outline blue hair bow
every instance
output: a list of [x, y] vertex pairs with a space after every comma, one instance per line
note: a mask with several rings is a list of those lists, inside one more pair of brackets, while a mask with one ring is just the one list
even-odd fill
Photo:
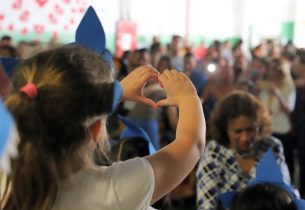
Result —
[[[296, 206], [298, 210], [305, 210], [305, 200], [297, 198], [294, 192], [294, 188], [285, 183], [283, 179], [283, 176], [274, 156], [271, 149], [269, 149], [258, 164], [257, 168], [256, 169], [256, 178], [251, 181], [250, 180], [249, 186], [252, 186], [258, 184], [266, 183], [270, 184], [275, 185], [283, 189], [289, 194], [293, 201], [292, 201]], [[232, 205], [232, 201], [237, 192], [235, 191], [231, 191], [222, 194], [218, 196], [218, 198], [226, 209], [230, 209]]]

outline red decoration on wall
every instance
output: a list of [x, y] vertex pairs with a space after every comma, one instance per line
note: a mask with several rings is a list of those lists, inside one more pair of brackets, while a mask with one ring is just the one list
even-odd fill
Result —
[[55, 11], [58, 15], [62, 15], [64, 12], [64, 11], [57, 3], [55, 6]]
[[39, 7], [43, 7], [48, 1], [49, 0], [36, 0], [36, 1], [39, 6]]
[[3, 1], [7, 3], [6, 7], [0, 7], [0, 24], [3, 30], [10, 32], [15, 32], [12, 36], [21, 36], [32, 35], [33, 32], [37, 39], [42, 39], [41, 35], [44, 35], [47, 31], [51, 36], [55, 30], [57, 35], [58, 36], [70, 30], [74, 31], [74, 27], [78, 22], [81, 17], [86, 10], [89, 3], [88, 0], [80, 0], [77, 4], [77, 0], [8, 0], [0, 0], [1, 2]]
[[137, 28], [136, 23], [129, 21], [119, 21], [117, 24], [117, 36], [116, 41], [117, 39], [116, 46], [116, 55], [119, 57], [121, 57], [124, 51], [127, 50], [135, 50], [137, 46]]
[[52, 35], [53, 38], [58, 38], [58, 32], [56, 31], [54, 31]]
[[21, 8], [22, 4], [22, 0], [16, 0], [14, 3], [13, 1], [12, 8], [16, 10]]
[[85, 13], [86, 9], [85, 7], [81, 7], [80, 9], [79, 7], [79, 13], [82, 13], [80, 14]]
[[48, 18], [50, 22], [50, 23], [55, 24], [57, 23], [57, 17], [56, 19], [55, 15], [51, 14], [49, 14]]
[[30, 13], [28, 12], [30, 11], [26, 10], [20, 15], [20, 18], [19, 16], [20, 21], [27, 21], [29, 18]]
[[11, 31], [15, 30], [14, 29], [14, 24], [9, 24], [8, 26], [8, 30]]
[[28, 29], [27, 28], [23, 28], [21, 31], [22, 34], [24, 35], [28, 34]]
[[35, 24], [37, 25], [34, 25], [34, 31], [38, 34], [40, 34], [44, 32], [44, 26], [39, 24]]

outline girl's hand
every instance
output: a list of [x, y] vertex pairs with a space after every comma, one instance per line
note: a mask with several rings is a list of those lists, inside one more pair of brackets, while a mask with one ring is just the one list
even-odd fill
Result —
[[159, 83], [160, 81], [162, 87], [166, 90], [167, 94], [167, 98], [163, 100], [161, 100], [156, 104], [159, 106], [163, 106], [167, 105], [174, 106], [179, 106], [180, 102], [184, 101], [182, 100], [187, 100], [187, 98], [192, 97], [198, 97], [197, 94], [196, 90], [194, 86], [190, 80], [187, 75], [181, 72], [177, 72], [176, 70], [165, 70], [159, 77]]
[[145, 103], [146, 104], [155, 108], [157, 107], [157, 104], [150, 99], [147, 98], [143, 96], [143, 89], [148, 81], [152, 79], [158, 81], [159, 72], [157, 70], [150, 66], [140, 66], [133, 71], [122, 80], [121, 83], [123, 90], [122, 101], [126, 100]]

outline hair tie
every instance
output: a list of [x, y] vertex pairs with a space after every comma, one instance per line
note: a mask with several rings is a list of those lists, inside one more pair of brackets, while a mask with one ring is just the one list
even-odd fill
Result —
[[29, 83], [25, 85], [21, 88], [20, 87], [20, 91], [24, 93], [30, 98], [35, 98], [37, 95], [38, 90], [37, 89], [36, 85], [32, 83]]

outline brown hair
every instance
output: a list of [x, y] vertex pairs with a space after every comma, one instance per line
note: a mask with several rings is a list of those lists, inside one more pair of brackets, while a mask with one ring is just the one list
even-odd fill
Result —
[[[234, 119], [240, 116], [245, 116], [250, 118], [260, 124], [260, 126], [264, 125], [268, 125], [270, 119], [265, 115], [265, 109], [260, 101], [256, 97], [251, 94], [244, 91], [235, 91], [229, 95], [219, 102], [216, 107], [211, 116], [211, 132], [212, 138], [222, 145], [227, 146], [229, 145], [229, 141], [227, 133], [228, 122], [233, 119]], [[267, 135], [267, 132], [263, 135]]]
[[[58, 190], [58, 183], [64, 173], [63, 169], [70, 158], [77, 157], [82, 161], [82, 149], [88, 139], [88, 128], [83, 124], [87, 119], [104, 114], [107, 110], [112, 98], [112, 78], [109, 65], [104, 61], [101, 56], [79, 47], [68, 46], [43, 52], [23, 62], [17, 70], [13, 78], [14, 91], [5, 103], [15, 118], [20, 137], [19, 156], [12, 160], [12, 172], [8, 177], [5, 194], [1, 199], [1, 204], [5, 210], [18, 209], [26, 210], [33, 209], [51, 209]], [[38, 90], [38, 95], [32, 99], [18, 90], [29, 82], [34, 83]]]

